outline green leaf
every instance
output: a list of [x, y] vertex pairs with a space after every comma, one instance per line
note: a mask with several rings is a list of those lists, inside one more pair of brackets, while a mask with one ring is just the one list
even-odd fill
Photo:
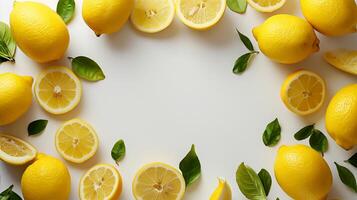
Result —
[[261, 169], [258, 174], [259, 177], [263, 185], [266, 196], [268, 196], [272, 184], [272, 180], [270, 175], [268, 171], [264, 169]]
[[280, 141], [281, 137], [281, 128], [278, 120], [276, 117], [276, 119], [268, 124], [263, 134], [263, 141], [265, 145], [270, 147], [274, 146]]
[[347, 162], [354, 166], [355, 167], [357, 167], [357, 153], [356, 153], [345, 162]]
[[182, 173], [185, 180], [186, 186], [189, 186], [197, 180], [201, 175], [201, 165], [198, 157], [195, 151], [195, 147], [196, 146], [192, 145], [190, 150], [188, 153], [181, 162], [180, 161], [179, 167]]
[[75, 58], [70, 58], [72, 61], [72, 69], [76, 75], [88, 81], [95, 81], [104, 80], [105, 78], [105, 76], [102, 70], [98, 64], [96, 62], [89, 58], [84, 56], [79, 56]]
[[244, 195], [244, 196], [250, 200], [266, 200], [266, 196], [265, 192], [264, 187], [259, 177], [254, 170], [247, 166], [243, 163], [241, 163], [236, 173], [236, 179], [238, 186], [240, 190]]
[[42, 132], [46, 127], [48, 123], [48, 120], [40, 119], [41, 120], [36, 120], [30, 123], [28, 126], [27, 131], [28, 129], [28, 134], [29, 136], [38, 134]]
[[328, 149], [328, 141], [325, 135], [320, 131], [316, 129], [314, 129], [310, 137], [309, 142], [310, 146], [317, 151], [321, 152], [322, 153], [326, 152]]
[[228, 7], [234, 12], [241, 14], [245, 13], [247, 8], [247, 0], [227, 0], [226, 2]]
[[1, 60], [0, 62], [5, 60], [8, 61], [14, 61], [14, 59], [16, 48], [16, 43], [13, 37], [12, 36], [11, 31], [8, 25], [2, 22], [0, 22], [0, 54]]
[[235, 74], [240, 74], [244, 72], [248, 66], [249, 63], [251, 59], [256, 53], [257, 52], [249, 52], [251, 53], [247, 53], [243, 55], [237, 59], [234, 65], [233, 72]]
[[296, 133], [294, 134], [294, 138], [299, 141], [302, 140], [306, 139], [306, 138], [310, 137], [313, 132], [314, 128], [314, 124], [307, 126], [301, 129]]
[[113, 147], [111, 153], [111, 155], [115, 162], [117, 163], [122, 159], [123, 159], [126, 153], [126, 149], [125, 144], [123, 140], [120, 140], [116, 142]]
[[343, 183], [354, 191], [357, 192], [357, 187], [356, 180], [353, 174], [350, 170], [345, 167], [338, 164], [339, 163], [334, 162], [336, 166], [340, 179]]
[[11, 186], [2, 192], [0, 194], [0, 200], [22, 200], [22, 198], [16, 193], [12, 191], [13, 187], [13, 185], [11, 185]]
[[57, 12], [62, 18], [66, 24], [70, 22], [73, 17], [75, 10], [75, 1], [73, 0], [59, 0], [57, 4], [57, 8], [56, 10]]
[[249, 38], [243, 34], [237, 29], [236, 30], [241, 40], [247, 49], [251, 51], [255, 51], [253, 46]]

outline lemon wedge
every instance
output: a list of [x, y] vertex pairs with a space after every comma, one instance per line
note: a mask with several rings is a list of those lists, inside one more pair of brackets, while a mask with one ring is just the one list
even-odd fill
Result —
[[77, 77], [72, 71], [65, 67], [50, 67], [44, 71], [37, 77], [35, 85], [35, 93], [37, 100], [42, 108], [48, 112], [52, 114], [64, 114], [72, 110], [77, 106], [80, 101], [82, 93], [82, 88], [80, 80]]
[[281, 8], [286, 2], [286, 0], [247, 0], [250, 5], [251, 6], [258, 11], [263, 12], [273, 12]]
[[113, 166], [108, 164], [98, 164], [93, 167], [86, 172], [83, 176], [80, 181], [79, 189], [80, 199], [83, 200], [92, 200], [96, 199], [105, 200], [117, 200], [121, 194], [122, 190], [122, 179], [120, 174], [117, 169]]
[[143, 167], [137, 172], [132, 185], [133, 191], [134, 196], [136, 200], [151, 200], [155, 199], [166, 200], [182, 200], [185, 192], [185, 181], [181, 173], [176, 169], [166, 164], [157, 162], [148, 164]]
[[0, 132], [0, 159], [7, 163], [15, 165], [22, 165], [34, 160], [37, 154], [37, 151], [33, 146], [26, 142], [18, 138], [9, 135], [1, 134]]
[[357, 50], [350, 50], [342, 49], [338, 49], [338, 50], [327, 52], [325, 53], [324, 58], [327, 62], [336, 68], [351, 74], [357, 75]]
[[323, 104], [325, 97], [326, 89], [325, 85], [325, 81], [318, 75], [312, 72], [305, 70], [300, 70], [288, 76], [284, 82], [282, 86], [281, 93], [281, 97], [284, 103], [288, 109], [295, 113], [299, 115], [306, 115], [311, 114], [317, 111]]
[[200, 30], [205, 30], [210, 28], [217, 24], [224, 14], [226, 6], [226, 0], [176, 0], [176, 8], [177, 14], [179, 18], [184, 24], [193, 29]]
[[134, 5], [134, 9], [131, 15], [131, 21], [135, 28], [143, 32], [150, 33], [154, 33], [159, 32], [163, 30], [169, 26], [172, 22], [174, 18], [175, 14], [175, 6], [173, 0], [136, 0]]
[[98, 138], [96, 133], [94, 129], [86, 122], [80, 119], [72, 119], [72, 120], [65, 122], [59, 129], [56, 134], [55, 138], [55, 142], [56, 148], [59, 154], [65, 159], [72, 162], [77, 163], [82, 163], [93, 157], [96, 152], [98, 148]]
[[230, 185], [223, 179], [219, 178], [219, 183], [217, 187], [213, 193], [212, 194], [210, 198], [210, 200], [232, 200], [232, 193]]

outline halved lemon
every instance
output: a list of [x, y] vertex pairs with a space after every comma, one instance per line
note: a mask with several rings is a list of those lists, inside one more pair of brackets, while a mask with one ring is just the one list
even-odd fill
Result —
[[325, 98], [326, 90], [325, 82], [320, 76], [315, 73], [305, 70], [300, 70], [288, 76], [284, 82], [282, 86], [281, 93], [281, 97], [284, 103], [288, 109], [295, 113], [299, 115], [306, 115], [311, 114], [317, 111], [323, 104]]
[[59, 154], [65, 159], [72, 162], [77, 163], [82, 163], [93, 157], [96, 152], [98, 148], [98, 138], [96, 133], [94, 129], [86, 122], [80, 119], [72, 119], [72, 120], [65, 122], [59, 129], [56, 134], [55, 138], [55, 142], [56, 148]]
[[174, 18], [175, 12], [175, 6], [173, 0], [135, 0], [135, 4], [134, 9], [131, 15], [131, 21], [135, 28], [142, 32], [151, 33], [155, 33], [163, 30], [169, 26], [172, 22]]
[[133, 191], [134, 196], [136, 200], [151, 200], [155, 199], [166, 200], [182, 200], [185, 192], [185, 181], [181, 173], [176, 169], [166, 164], [156, 162], [148, 164], [143, 167], [137, 172], [132, 185]]
[[26, 142], [18, 138], [9, 135], [1, 134], [0, 132], [0, 159], [7, 163], [15, 165], [22, 165], [34, 160], [37, 154], [37, 151], [33, 146]]
[[65, 67], [50, 67], [44, 71], [37, 77], [35, 85], [35, 93], [37, 100], [43, 109], [50, 113], [55, 114], [64, 114], [72, 110], [77, 106], [80, 101], [82, 93], [82, 88], [80, 80], [77, 77], [71, 70]]
[[79, 190], [80, 199], [83, 200], [117, 200], [121, 194], [122, 190], [122, 179], [120, 174], [116, 168], [112, 165], [106, 164], [98, 164], [93, 167], [86, 172], [83, 176], [80, 181]]
[[186, 25], [191, 28], [198, 30], [205, 30], [210, 28], [217, 24], [222, 17], [225, 11], [226, 7], [226, 0], [176, 0], [177, 10], [177, 14], [180, 20]]
[[351, 74], [357, 75], [357, 50], [337, 49], [339, 50], [330, 51], [325, 53], [324, 58], [327, 62], [336, 68]]
[[279, 9], [285, 4], [286, 0], [247, 0], [248, 2], [252, 7], [258, 11], [263, 12], [271, 12], [275, 11]]

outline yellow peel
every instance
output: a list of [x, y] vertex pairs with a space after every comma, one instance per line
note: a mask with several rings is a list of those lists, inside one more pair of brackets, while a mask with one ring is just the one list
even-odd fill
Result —
[[216, 189], [215, 190], [212, 194], [210, 198], [210, 200], [231, 200], [232, 198], [232, 194], [230, 185], [223, 179], [219, 178], [218, 179], [219, 183]]
[[327, 52], [324, 54], [324, 58], [326, 61], [327, 62], [338, 69], [351, 74], [357, 75], [357, 50], [338, 49], [338, 50], [331, 51]]

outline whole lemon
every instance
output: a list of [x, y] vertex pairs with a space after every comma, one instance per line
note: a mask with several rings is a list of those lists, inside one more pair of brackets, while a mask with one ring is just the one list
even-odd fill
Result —
[[303, 145], [295, 145], [293, 146], [282, 146], [278, 151], [274, 166], [275, 176], [281, 188], [292, 198], [296, 200], [321, 200], [326, 198], [332, 186], [332, 176], [331, 171], [327, 163], [319, 153], [310, 147]]
[[36, 161], [27, 168], [24, 173], [21, 182], [22, 192], [25, 200], [68, 200], [69, 198], [71, 182], [71, 178], [68, 170], [66, 166], [59, 160], [53, 157], [43, 154], [39, 154]]
[[30, 107], [32, 103], [32, 88], [33, 78], [29, 76], [21, 76], [11, 73], [0, 74], [0, 126], [5, 125], [11, 123], [15, 121], [27, 111]]
[[40, 3], [32, 2], [21, 2], [15, 1], [13, 10], [10, 15], [10, 22], [12, 33], [17, 44], [24, 53], [32, 59], [38, 62], [42, 63], [60, 59], [66, 51], [69, 44], [69, 34], [66, 25], [59, 15], [48, 7]]
[[134, 6], [134, 0], [83, 0], [82, 9], [82, 15], [84, 20], [87, 24], [95, 33], [98, 37], [102, 34], [109, 34], [120, 30], [121, 27], [125, 24], [129, 17]]
[[284, 14], [278, 14], [280, 15], [275, 15], [269, 18], [261, 25], [257, 27], [253, 28], [253, 34], [259, 45], [260, 50], [268, 57], [274, 61], [285, 64], [290, 64], [297, 63], [305, 59], [310, 55], [315, 52], [319, 51], [319, 41], [314, 31], [312, 26], [306, 21], [298, 17], [290, 15]]
[[356, 32], [357, 30], [357, 6], [355, 0], [302, 0], [300, 1], [303, 14], [313, 27], [317, 30], [323, 34], [331, 36], [338, 36]]
[[326, 128], [331, 137], [335, 140], [337, 144], [347, 150], [352, 148], [353, 146], [357, 144], [357, 84], [353, 84], [345, 87], [338, 91], [335, 96], [331, 100], [327, 109], [326, 116]]

